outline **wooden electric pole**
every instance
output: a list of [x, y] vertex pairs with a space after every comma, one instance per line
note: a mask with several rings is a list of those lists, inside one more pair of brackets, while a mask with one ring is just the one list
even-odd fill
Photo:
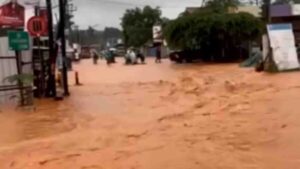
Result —
[[266, 19], [267, 23], [270, 23], [271, 21], [271, 13], [270, 15], [271, 11], [271, 0], [265, 0], [266, 10]]
[[63, 82], [64, 94], [65, 96], [69, 96], [70, 95], [68, 85], [67, 65], [66, 48], [65, 28], [65, 22], [66, 8], [67, 0], [59, 0], [59, 4], [60, 22], [60, 30], [59, 30], [61, 34], [60, 41], [61, 39], [61, 51], [63, 63], [62, 62], [63, 67], [62, 72]]
[[51, 0], [46, 0], [47, 12], [48, 28], [49, 46], [49, 52], [48, 67], [49, 67], [48, 71], [49, 79], [48, 77], [47, 88], [47, 96], [56, 98], [56, 91], [55, 72], [56, 54], [54, 47], [55, 43], [54, 45], [53, 25], [53, 20], [52, 5]]

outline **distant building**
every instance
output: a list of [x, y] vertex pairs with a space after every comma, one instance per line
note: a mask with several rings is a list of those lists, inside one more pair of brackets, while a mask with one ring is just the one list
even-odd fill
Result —
[[256, 17], [261, 17], [262, 11], [260, 7], [256, 6], [240, 6], [238, 7], [233, 9], [232, 13], [246, 12], [251, 14]]

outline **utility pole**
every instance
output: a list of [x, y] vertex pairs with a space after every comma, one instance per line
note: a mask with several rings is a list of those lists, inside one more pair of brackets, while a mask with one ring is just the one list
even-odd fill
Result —
[[56, 53], [54, 50], [54, 44], [53, 25], [53, 20], [52, 5], [51, 0], [46, 0], [48, 23], [48, 28], [49, 46], [49, 52], [48, 67], [49, 65], [48, 74], [49, 76], [47, 88], [47, 95], [51, 97], [51, 96], [55, 98], [56, 96], [56, 90], [55, 73], [55, 69]]
[[264, 3], [266, 11], [266, 18], [265, 18], [267, 22], [268, 23], [272, 22], [271, 21], [270, 8], [271, 10], [271, 0], [264, 0], [265, 3]]
[[65, 26], [66, 28], [69, 32], [68, 36], [66, 37], [69, 41], [70, 42], [74, 43], [75, 41], [76, 43], [76, 37], [73, 36], [76, 36], [76, 28], [74, 24], [73, 26], [74, 22], [73, 24], [71, 20], [73, 17], [73, 12], [77, 11], [77, 7], [73, 4], [72, 0], [68, 0], [68, 3], [66, 5], [66, 19], [65, 17], [66, 21]]
[[[278, 71], [278, 69], [275, 62], [274, 61], [273, 56], [272, 49], [269, 42], [268, 42], [266, 51], [267, 51], [264, 61], [264, 70], [270, 72], [274, 72]], [[266, 29], [267, 27], [267, 25], [272, 23], [271, 8], [271, 0], [263, 0], [264, 19], [266, 24]], [[268, 35], [267, 28], [265, 32], [265, 37], [269, 36]], [[267, 40], [269, 41], [269, 39]]]
[[63, 82], [64, 94], [65, 96], [69, 96], [70, 95], [68, 85], [67, 64], [66, 66], [66, 62], [67, 59], [66, 54], [66, 47], [65, 30], [65, 20], [66, 8], [67, 0], [59, 0], [59, 5], [60, 21], [61, 41], [61, 51], [63, 63], [63, 68], [62, 72]]

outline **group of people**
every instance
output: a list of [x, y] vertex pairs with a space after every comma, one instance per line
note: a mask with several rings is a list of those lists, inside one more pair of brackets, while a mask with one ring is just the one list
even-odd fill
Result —
[[[125, 63], [125, 65], [135, 65], [139, 63], [139, 60], [141, 64], [145, 64], [145, 57], [143, 53], [139, 50], [132, 47], [130, 47], [127, 51], [124, 57]], [[103, 59], [103, 57], [106, 61], [107, 65], [109, 65], [113, 63], [116, 63], [115, 59], [115, 55], [113, 51], [111, 50], [107, 50], [103, 51], [100, 55], [96, 50], [91, 50], [91, 54], [93, 59], [93, 63], [96, 64], [98, 63], [99, 58]], [[158, 48], [156, 51], [156, 58], [155, 63], [161, 63], [161, 52]]]
[[141, 62], [141, 64], [145, 64], [145, 56], [139, 51], [141, 50], [134, 50], [134, 48], [129, 48], [126, 53], [125, 56], [125, 64], [127, 65], [131, 65], [129, 64], [133, 65], [138, 64], [138, 60], [142, 61]]
[[116, 63], [115, 58], [113, 51], [109, 50], [107, 50], [103, 51], [100, 55], [96, 50], [91, 50], [91, 54], [93, 59], [93, 63], [95, 64], [99, 64], [98, 63], [99, 58], [103, 59], [104, 57], [108, 66], [109, 65], [113, 63]]

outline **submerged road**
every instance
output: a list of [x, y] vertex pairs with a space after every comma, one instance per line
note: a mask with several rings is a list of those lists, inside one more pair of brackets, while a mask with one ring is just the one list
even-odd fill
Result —
[[166, 60], [161, 64], [154, 64], [154, 59], [148, 59], [146, 65], [127, 66], [123, 65], [123, 60], [118, 60], [117, 64], [107, 67], [103, 60], [97, 65], [93, 65], [91, 60], [82, 61], [74, 66], [74, 70], [79, 71], [80, 79], [83, 86], [74, 86], [74, 72], [69, 72], [71, 96], [60, 102], [56, 102], [52, 100], [37, 100], [34, 108], [23, 110], [0, 108], [0, 134], [0, 169], [200, 169], [289, 169], [298, 168], [300, 164], [300, 115], [299, 111], [300, 87], [299, 72], [276, 74], [260, 74], [251, 69], [241, 69], [235, 64], [223, 64], [205, 65], [201, 64], [187, 65], [175, 65]]

